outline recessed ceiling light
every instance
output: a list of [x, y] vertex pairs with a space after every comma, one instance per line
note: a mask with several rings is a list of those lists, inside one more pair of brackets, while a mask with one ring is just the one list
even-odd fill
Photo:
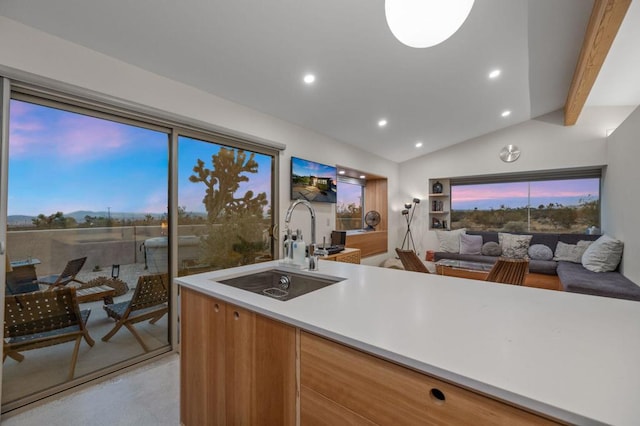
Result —
[[419, 148], [423, 146], [423, 143], [419, 141], [420, 142], [416, 142], [415, 145], [416, 148]]
[[381, 127], [385, 127], [387, 125], [387, 121], [386, 119], [382, 119], [378, 121], [378, 126]]
[[340, 175], [344, 175], [346, 173], [345, 170], [340, 170], [339, 173]]
[[306, 74], [303, 79], [303, 80], [306, 84], [310, 84], [314, 83], [316, 78], [315, 75], [311, 74]]
[[506, 110], [501, 113], [502, 118], [503, 117], [508, 117], [511, 113], [511, 111], [510, 110]]
[[360, 179], [364, 179], [367, 177], [364, 175], [360, 175]]
[[490, 72], [488, 76], [490, 79], [494, 79], [500, 76], [501, 72], [501, 70], [499, 69], [495, 69]]

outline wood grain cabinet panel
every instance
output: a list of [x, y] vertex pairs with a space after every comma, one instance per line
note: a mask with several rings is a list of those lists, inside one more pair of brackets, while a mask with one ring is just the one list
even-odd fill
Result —
[[307, 387], [301, 387], [301, 425], [308, 426], [340, 425], [361, 426], [374, 426], [375, 424], [367, 419], [351, 411]]
[[[472, 392], [409, 369], [302, 331], [301, 336], [301, 389], [308, 388], [352, 412], [374, 423], [384, 425], [461, 425], [465, 424], [484, 425], [541, 425], [558, 424], [550, 420], [493, 399]], [[303, 402], [300, 415], [305, 419], [307, 408]]]
[[296, 418], [296, 329], [281, 323], [182, 287], [181, 295], [181, 423], [186, 426], [217, 425], [295, 425]]

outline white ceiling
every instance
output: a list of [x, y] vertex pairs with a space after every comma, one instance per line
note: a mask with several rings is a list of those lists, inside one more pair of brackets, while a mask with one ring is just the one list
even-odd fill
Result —
[[[55, 0], [1, 0], [0, 14], [15, 20], [137, 66], [316, 131], [397, 162], [401, 162], [563, 107], [593, 2], [588, 0], [477, 0], [464, 26], [447, 41], [429, 49], [413, 49], [398, 43], [386, 26], [383, 0], [178, 0]], [[598, 85], [588, 102], [607, 106], [609, 91]], [[303, 85], [302, 76], [309, 71], [315, 73], [318, 81], [312, 86]], [[615, 76], [620, 66], [606, 64], [602, 74]], [[486, 75], [495, 67], [503, 70], [500, 78], [490, 81]], [[390, 124], [379, 129], [377, 121], [384, 116]], [[510, 117], [500, 117], [503, 110], [512, 110]], [[413, 144], [421, 140], [425, 145], [418, 150]]]

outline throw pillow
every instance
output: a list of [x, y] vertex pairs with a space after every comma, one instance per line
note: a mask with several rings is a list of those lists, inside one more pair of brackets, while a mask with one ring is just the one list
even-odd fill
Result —
[[439, 247], [439, 251], [443, 252], [452, 253], [460, 253], [460, 235], [466, 233], [466, 227], [461, 229], [449, 231], [436, 230], [436, 234], [440, 244]]
[[533, 237], [532, 235], [521, 235], [505, 233], [499, 233], [498, 235], [502, 252], [502, 256], [510, 258], [521, 259], [527, 259], [530, 242]]
[[583, 254], [587, 248], [591, 245], [592, 241], [588, 241], [581, 240], [575, 245], [571, 244], [567, 244], [562, 242], [557, 242], [556, 251], [553, 260], [560, 261], [567, 261], [575, 263], [581, 263]]
[[582, 257], [582, 265], [587, 269], [594, 272], [605, 272], [614, 271], [617, 267], [621, 259], [623, 250], [623, 242], [615, 239], [606, 235], [602, 235], [586, 249]]
[[460, 254], [481, 254], [482, 247], [483, 243], [483, 237], [480, 235], [460, 234]]
[[538, 260], [549, 261], [553, 259], [554, 254], [550, 247], [543, 244], [534, 244], [529, 247], [528, 253], [529, 257], [533, 260]]
[[493, 241], [489, 241], [483, 245], [481, 250], [481, 254], [487, 256], [501, 256], [502, 252], [502, 249], [498, 243]]

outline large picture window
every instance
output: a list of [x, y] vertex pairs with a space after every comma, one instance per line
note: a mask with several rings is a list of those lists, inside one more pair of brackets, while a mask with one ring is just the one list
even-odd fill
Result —
[[515, 181], [500, 180], [486, 183], [479, 182], [451, 181], [451, 229], [466, 228], [470, 230], [515, 232], [584, 233], [599, 230], [600, 224], [600, 180], [599, 171], [584, 173], [586, 177], [578, 177], [550, 179], [519, 179]]

